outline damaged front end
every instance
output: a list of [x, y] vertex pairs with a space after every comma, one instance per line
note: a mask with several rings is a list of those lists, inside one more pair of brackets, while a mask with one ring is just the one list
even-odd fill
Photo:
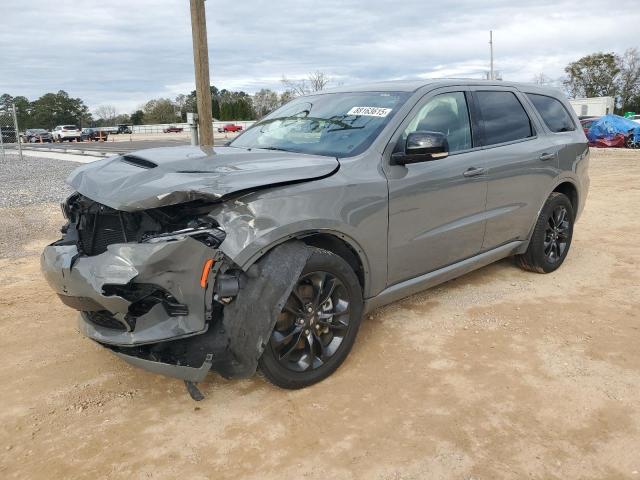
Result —
[[194, 382], [201, 381], [211, 368], [230, 378], [253, 376], [272, 328], [308, 256], [307, 248], [297, 241], [277, 247], [249, 272], [243, 272], [218, 249], [226, 237], [224, 229], [209, 215], [213, 202], [199, 201], [132, 212], [115, 210], [76, 193], [64, 203], [63, 210], [68, 222], [62, 229], [63, 238], [46, 247], [41, 258], [42, 270], [47, 281], [65, 304], [80, 311], [79, 328], [81, 332], [134, 365], [156, 372]]

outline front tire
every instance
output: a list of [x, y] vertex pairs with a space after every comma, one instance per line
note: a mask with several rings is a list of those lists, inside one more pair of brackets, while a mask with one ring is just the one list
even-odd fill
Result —
[[569, 199], [563, 193], [553, 192], [549, 197], [542, 209], [536, 224], [527, 250], [524, 254], [516, 256], [516, 261], [520, 267], [526, 270], [538, 273], [549, 273], [554, 271], [562, 265], [570, 248], [575, 217], [573, 207]]
[[342, 363], [349, 353], [356, 338], [363, 311], [363, 300], [361, 286], [355, 273], [344, 259], [330, 251], [314, 248], [279, 317], [259, 363], [260, 369], [271, 383], [282, 388], [299, 389], [321, 381], [333, 373]]

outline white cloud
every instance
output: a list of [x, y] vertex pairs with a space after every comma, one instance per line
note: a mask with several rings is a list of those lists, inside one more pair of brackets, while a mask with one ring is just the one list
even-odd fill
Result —
[[[481, 77], [488, 69], [488, 30], [494, 29], [495, 67], [507, 80], [528, 81], [539, 71], [555, 79], [561, 76], [566, 63], [598, 50], [622, 53], [627, 47], [638, 46], [637, 26], [640, 22], [640, 11], [632, 8], [612, 9], [604, 14], [601, 1], [540, 0], [531, 5], [504, 0], [489, 2], [472, 1], [386, 0], [281, 0], [275, 3], [261, 0], [210, 0], [206, 1], [212, 82], [220, 88], [241, 89], [251, 92], [264, 88], [281, 89], [281, 77], [300, 78], [315, 70], [324, 71], [341, 84], [394, 79], [454, 76]], [[82, 98], [92, 108], [101, 104], [113, 104], [121, 111], [130, 111], [154, 97], [172, 97], [193, 90], [193, 67], [190, 22], [187, 0], [112, 0], [102, 8], [85, 8], [77, 0], [30, 0], [28, 9], [22, 0], [2, 0], [0, 38], [0, 91], [35, 98], [46, 92], [62, 89]]]

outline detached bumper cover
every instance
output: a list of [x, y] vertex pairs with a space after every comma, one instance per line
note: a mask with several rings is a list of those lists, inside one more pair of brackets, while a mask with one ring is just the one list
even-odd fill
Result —
[[65, 304], [82, 311], [106, 311], [124, 324], [133, 302], [121, 296], [104, 291], [105, 286], [125, 286], [133, 284], [152, 284], [171, 294], [179, 303], [187, 307], [187, 313], [170, 315], [162, 303], [156, 303], [145, 313], [136, 317], [133, 328], [120, 330], [99, 325], [90, 321], [85, 313], [79, 319], [79, 330], [86, 336], [103, 344], [126, 347], [159, 342], [194, 335], [206, 331], [207, 309], [205, 299], [207, 291], [200, 286], [200, 273], [205, 262], [216, 255], [215, 250], [194, 239], [186, 238], [180, 240], [150, 244], [140, 243], [110, 244], [106, 252], [95, 256], [80, 256], [75, 245], [53, 244], [46, 247], [41, 258], [41, 268], [48, 283]]
[[132, 365], [154, 373], [181, 379], [197, 383], [203, 381], [211, 368], [213, 361], [213, 354], [208, 354], [200, 367], [192, 367], [150, 360], [130, 355], [120, 352], [114, 352], [115, 355]]

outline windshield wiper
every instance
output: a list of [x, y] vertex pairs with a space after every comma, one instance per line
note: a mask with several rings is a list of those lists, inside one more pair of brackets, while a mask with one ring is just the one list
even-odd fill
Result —
[[282, 151], [289, 152], [289, 150], [277, 147], [273, 147], [269, 146], [271, 147], [253, 147], [265, 150], [278, 151]]

